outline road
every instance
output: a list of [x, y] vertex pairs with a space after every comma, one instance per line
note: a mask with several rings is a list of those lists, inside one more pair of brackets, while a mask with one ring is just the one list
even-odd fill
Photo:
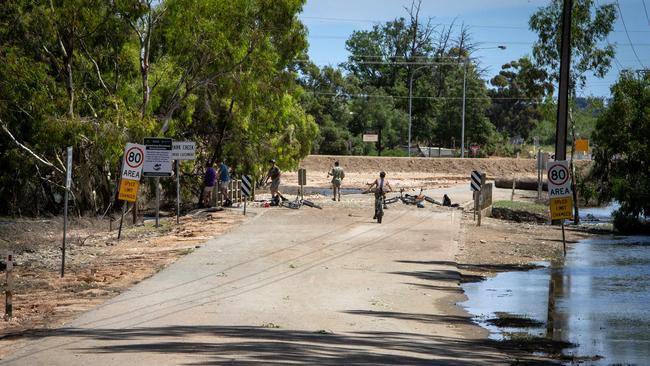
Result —
[[213, 240], [130, 290], [46, 336], [27, 336], [0, 365], [173, 365], [218, 364], [238, 365], [263, 364], [340, 365], [501, 365], [505, 357], [484, 344], [485, 332], [470, 324], [466, 315], [453, 304], [464, 299], [459, 284], [460, 276], [453, 264], [460, 228], [460, 210], [429, 206], [422, 209], [397, 204], [388, 209], [382, 225], [371, 220], [371, 197], [350, 195], [340, 203], [329, 202], [323, 210], [304, 207], [299, 210], [253, 208], [248, 222], [229, 233]]

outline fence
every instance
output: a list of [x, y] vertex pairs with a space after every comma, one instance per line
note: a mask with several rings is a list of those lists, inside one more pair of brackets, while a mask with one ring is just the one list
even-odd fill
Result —
[[[234, 204], [239, 204], [243, 202], [244, 198], [241, 191], [241, 180], [230, 180], [228, 187], [228, 197], [232, 202]], [[212, 202], [220, 206], [223, 201], [223, 196], [219, 188], [215, 194], [214, 190], [213, 193]], [[220, 187], [220, 183], [217, 187]]]

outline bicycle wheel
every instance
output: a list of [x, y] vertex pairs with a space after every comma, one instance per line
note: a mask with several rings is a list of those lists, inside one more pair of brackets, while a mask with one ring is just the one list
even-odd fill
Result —
[[302, 203], [303, 204], [307, 206], [319, 209], [322, 209], [322, 207], [312, 202], [307, 200], [303, 200]]
[[377, 222], [380, 223], [382, 222], [383, 214], [384, 214], [383, 207], [383, 199], [379, 198], [375, 200], [375, 209]]
[[392, 204], [398, 202], [399, 198], [400, 197], [395, 197], [385, 200], [385, 204]]
[[299, 202], [283, 201], [279, 204], [283, 207], [284, 207], [292, 209], [299, 209], [301, 205], [300, 204]]

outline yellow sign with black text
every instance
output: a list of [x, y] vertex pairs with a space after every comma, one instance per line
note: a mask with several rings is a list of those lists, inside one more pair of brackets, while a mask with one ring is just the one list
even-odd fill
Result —
[[120, 187], [118, 197], [118, 199], [130, 202], [135, 202], [137, 198], [137, 194], [139, 190], [139, 181], [126, 179], [121, 179], [120, 183]]
[[552, 198], [550, 202], [551, 220], [572, 219], [573, 217], [572, 213], [573, 207], [572, 197], [563, 197], [561, 198]]

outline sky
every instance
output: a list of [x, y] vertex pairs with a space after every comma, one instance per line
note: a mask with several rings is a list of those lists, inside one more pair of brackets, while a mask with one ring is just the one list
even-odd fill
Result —
[[[481, 48], [472, 55], [479, 58], [488, 79], [497, 74], [503, 64], [526, 55], [532, 55], [532, 45], [537, 36], [528, 29], [528, 20], [537, 9], [548, 4], [549, 0], [422, 0], [421, 15], [423, 19], [432, 18], [432, 23], [447, 24], [464, 24], [469, 26], [473, 40]], [[398, 17], [407, 16], [405, 8], [411, 4], [411, 0], [307, 0], [300, 18], [309, 31], [309, 56], [317, 65], [338, 65], [349, 57], [345, 47], [345, 42], [354, 30], [370, 30], [374, 24], [381, 24]], [[616, 21], [613, 31], [608, 38], [609, 42], [615, 45], [617, 53], [609, 73], [602, 80], [589, 76], [587, 86], [577, 94], [584, 96], [610, 96], [610, 85], [615, 82], [621, 69], [650, 69], [650, 0], [618, 0], [621, 12]], [[596, 0], [597, 4], [617, 2], [610, 0]], [[497, 49], [501, 45], [506, 46], [505, 50]]]

